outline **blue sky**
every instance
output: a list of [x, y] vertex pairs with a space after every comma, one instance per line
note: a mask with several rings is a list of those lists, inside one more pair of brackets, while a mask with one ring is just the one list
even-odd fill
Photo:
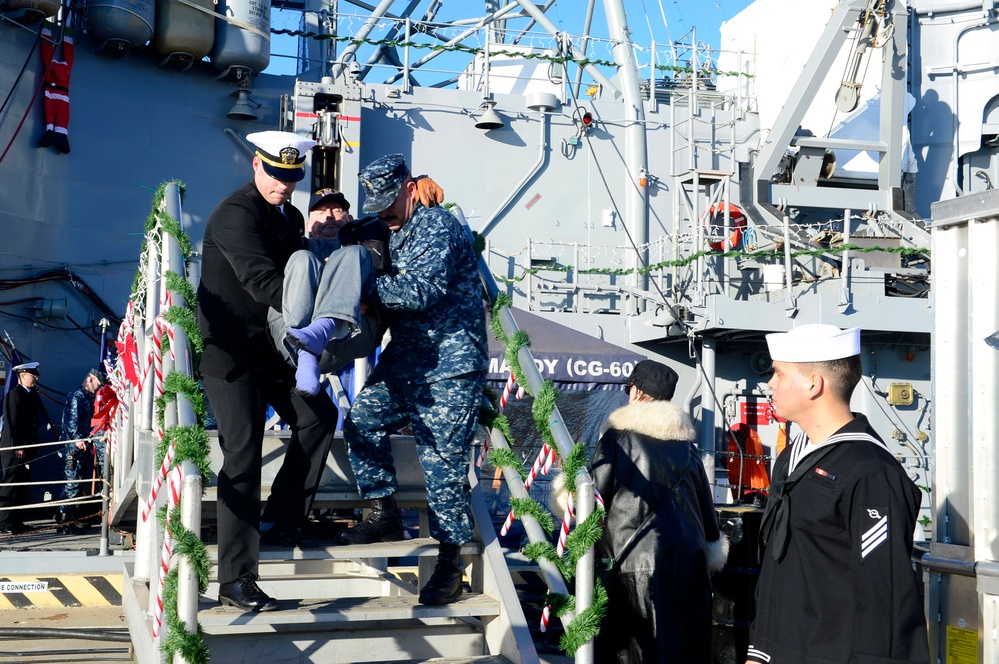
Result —
[[[668, 39], [679, 40], [696, 26], [698, 41], [717, 48], [720, 42], [719, 26], [750, 4], [750, 0], [623, 0], [628, 24], [633, 34], [633, 41], [641, 45], [650, 45], [653, 36], [658, 44], [663, 44]], [[547, 12], [549, 17], [558, 27], [572, 34], [582, 33], [587, 4], [585, 0], [561, 0]], [[456, 7], [481, 6], [481, 0], [444, 0], [439, 19], [454, 17]], [[272, 23], [275, 28], [297, 28], [297, 14], [290, 12], [275, 12]], [[268, 73], [293, 73], [292, 60], [284, 58], [273, 58]], [[295, 53], [294, 39], [275, 36], [273, 48], [289, 54]], [[602, 0], [596, 0], [593, 24], [595, 33], [605, 25]], [[341, 11], [360, 11], [341, 0]], [[461, 12], [467, 16], [467, 10]]]

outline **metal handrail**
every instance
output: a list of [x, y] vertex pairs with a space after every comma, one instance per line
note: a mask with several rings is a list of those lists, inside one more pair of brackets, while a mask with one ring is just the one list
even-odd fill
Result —
[[[155, 517], [155, 505], [148, 505], [147, 498], [159, 470], [155, 465], [155, 455], [149, 451], [157, 442], [155, 415], [154, 369], [151, 365], [146, 372], [140, 394], [134, 395], [134, 388], [127, 388], [115, 420], [120, 442], [114, 457], [116, 491], [134, 490], [137, 497], [136, 550], [133, 579], [147, 585], [149, 601], [148, 615], [155, 615], [158, 598], [156, 588], [160, 565], [159, 556], [164, 536]], [[144, 265], [145, 309], [134, 316], [133, 327], [140, 363], [144, 363], [155, 343], [156, 320], [166, 299], [166, 273], [185, 274], [184, 260], [178, 241], [168, 233], [158, 229], [161, 242], [148, 242]], [[197, 465], [190, 460], [182, 460], [179, 465], [182, 472], [180, 518], [185, 529], [199, 534], [202, 506], [202, 480]], [[199, 592], [197, 571], [186, 556], [180, 556], [178, 562], [177, 614], [189, 632], [196, 632]], [[192, 377], [193, 369], [187, 334], [180, 325], [169, 323], [173, 361], [165, 352], [161, 369], [163, 378], [174, 370]], [[196, 415], [190, 400], [184, 396], [180, 396], [166, 409], [164, 427], [196, 425]], [[167, 214], [179, 221], [182, 217], [180, 189], [177, 183], [167, 183], [163, 203]], [[181, 294], [171, 290], [172, 305], [182, 307], [186, 304]], [[153, 502], [159, 503], [170, 492], [164, 489]], [[186, 661], [178, 653], [174, 662]]]
[[[577, 561], [575, 584], [576, 616], [591, 606], [594, 583], [594, 555], [592, 550]], [[575, 517], [580, 524], [591, 515], [594, 508], [593, 482], [586, 468], [581, 468], [576, 475]], [[560, 458], [568, 458], [575, 444], [556, 405], [550, 415], [548, 424]], [[544, 381], [534, 362], [529, 347], [523, 346], [517, 351], [523, 376], [517, 376], [518, 382], [525, 381], [535, 395], [541, 390]], [[541, 560], [539, 564], [546, 584], [552, 592], [566, 594], [566, 586], [557, 569], [550, 561]], [[484, 258], [480, 256], [478, 260], [480, 277], [491, 306], [496, 301], [499, 289]], [[502, 468], [512, 497], [528, 497], [522, 480], [513, 468]], [[525, 531], [531, 542], [548, 542], [548, 537], [532, 517], [523, 517]], [[510, 309], [505, 307], [498, 313], [500, 325], [509, 338], [520, 330]], [[592, 640], [575, 651], [575, 661], [580, 664], [593, 664], [593, 645]], [[492, 443], [500, 447], [508, 447], [501, 433], [492, 430], [490, 434]], [[468, 225], [460, 208], [455, 207], [450, 210], [468, 230]]]

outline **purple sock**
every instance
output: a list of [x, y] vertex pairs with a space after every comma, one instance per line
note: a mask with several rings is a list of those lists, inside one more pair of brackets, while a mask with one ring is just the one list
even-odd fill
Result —
[[305, 350], [318, 357], [332, 338], [336, 327], [336, 320], [331, 318], [320, 318], [305, 327], [297, 329], [289, 328], [286, 333], [286, 339], [294, 348]]
[[297, 358], [298, 365], [296, 373], [296, 392], [306, 396], [314, 396], [318, 394], [320, 386], [320, 373], [317, 356], [303, 349], [298, 349]]

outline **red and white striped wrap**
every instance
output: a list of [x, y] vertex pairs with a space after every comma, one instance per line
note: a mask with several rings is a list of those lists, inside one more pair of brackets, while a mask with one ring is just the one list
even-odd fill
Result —
[[510, 395], [516, 385], [516, 380], [515, 375], [511, 371], [504, 386], [500, 399], [498, 411], [502, 412], [508, 402]]
[[[154, 329], [153, 336], [154, 346], [153, 367], [155, 372], [154, 377], [154, 400], [164, 394], [163, 359], [162, 357], [162, 335], [167, 326], [166, 319], [162, 316], [157, 316], [154, 320]], [[156, 430], [158, 438], [162, 441], [163, 435], [163, 430], [157, 417], [157, 426]]]
[[487, 437], [483, 441], [481, 448], [480, 453], [476, 461], [476, 467], [481, 467], [485, 460], [489, 447], [489, 442]]
[[554, 448], [550, 448], [546, 443], [543, 448], [547, 455], [544, 462], [544, 466], [542, 470], [542, 474], [547, 475], [551, 469], [554, 463], [556, 457], [556, 453]]
[[535, 478], [542, 469], [547, 446], [543, 445], [542, 449], [533, 464], [527, 478], [525, 479], [524, 484], [525, 490], [529, 490], [532, 485]]
[[565, 549], [566, 540], [571, 526], [571, 522], [574, 514], [574, 504], [573, 500], [574, 494], [570, 493], [568, 497], [567, 505], [563, 517], [556, 548], [558, 556], [562, 556]]
[[159, 490], [170, 471], [173, 459], [175, 448], [175, 442], [172, 442], [167, 451], [158, 473], [152, 484], [150, 495], [145, 507], [141, 516], [142, 520], [146, 521], [156, 502]]
[[596, 502], [602, 510], [606, 511], [604, 501], [598, 490], [594, 486], [594, 497]]
[[516, 398], [519, 400], [523, 399], [526, 393], [526, 390], [524, 386], [520, 385], [518, 385], [516, 394]]
[[551, 613], [549, 605], [545, 605], [541, 618], [540, 629], [541, 632], [546, 632], [550, 618], [550, 613]]
[[501, 536], [506, 536], [509, 530], [513, 523], [514, 519], [514, 513], [512, 509], [508, 514], [501, 528], [500, 533]]
[[147, 355], [145, 366], [137, 364], [139, 381], [133, 393], [133, 403], [137, 403], [141, 395], [144, 383], [149, 371], [152, 370], [154, 357], [151, 350]]
[[172, 538], [169, 531], [169, 523], [175, 507], [179, 503], [183, 473], [182, 469], [179, 465], [171, 472], [168, 484], [169, 490], [169, 497], [163, 537], [163, 544], [161, 552], [157, 593], [153, 621], [152, 634], [154, 638], [158, 637], [161, 626], [164, 611], [163, 600], [163, 594], [166, 576], [169, 572], [172, 556]]

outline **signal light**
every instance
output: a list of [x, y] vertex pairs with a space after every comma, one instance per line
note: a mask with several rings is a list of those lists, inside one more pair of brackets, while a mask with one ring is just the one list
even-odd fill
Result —
[[585, 112], [582, 117], [582, 121], [584, 128], [589, 128], [593, 121], [593, 115], [589, 112]]

